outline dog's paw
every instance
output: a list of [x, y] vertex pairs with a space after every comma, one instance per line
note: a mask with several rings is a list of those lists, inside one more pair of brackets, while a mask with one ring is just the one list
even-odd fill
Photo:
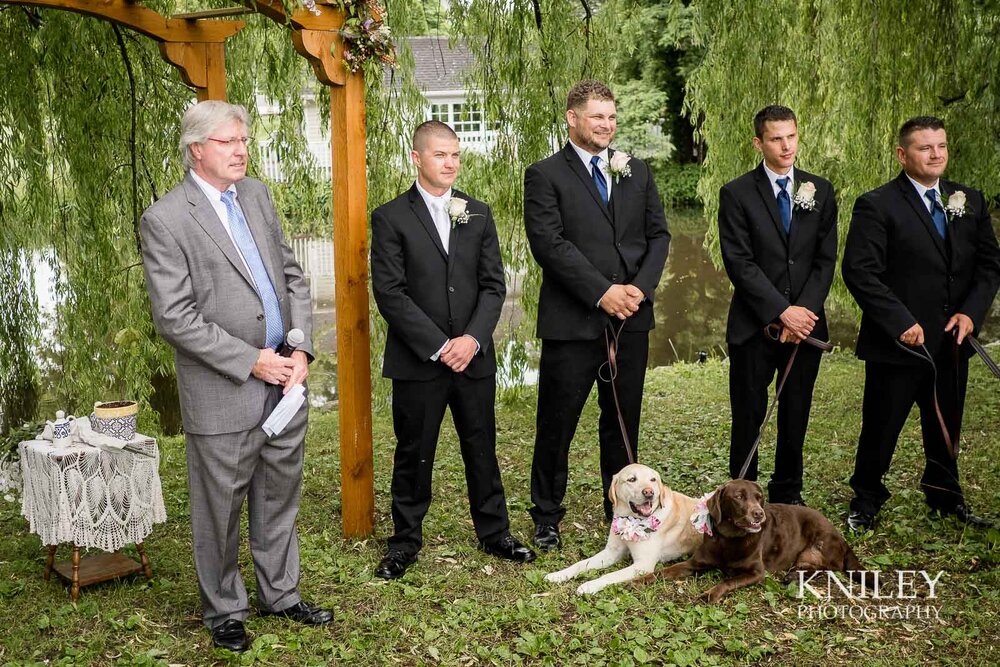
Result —
[[726, 590], [721, 588], [720, 585], [716, 585], [706, 591], [699, 596], [698, 600], [708, 604], [716, 604], [727, 594]]
[[556, 572], [550, 573], [544, 576], [545, 581], [552, 583], [562, 583], [571, 579], [571, 576], [565, 573], [565, 571], [560, 571]]
[[597, 582], [597, 580], [593, 580], [580, 585], [576, 590], [577, 595], [589, 595], [597, 593], [605, 587]]

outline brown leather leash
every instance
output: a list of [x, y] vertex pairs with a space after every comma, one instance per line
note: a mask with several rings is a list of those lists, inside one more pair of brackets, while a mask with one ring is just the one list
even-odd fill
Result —
[[[615, 382], [618, 373], [617, 364], [617, 350], [619, 342], [619, 337], [624, 326], [624, 320], [616, 331], [610, 322], [605, 328], [604, 332], [608, 361], [598, 369], [598, 379], [610, 383], [618, 421], [622, 437], [622, 441], [629, 463], [633, 465], [636, 461], [620, 405]], [[604, 366], [608, 366], [608, 378], [603, 377]]]
[[[952, 459], [956, 460], [959, 454], [959, 444], [957, 435], [953, 438], [945, 420], [939, 402], [937, 386], [938, 370], [935, 362], [924, 344], [920, 344], [918, 348], [907, 346], [897, 339], [893, 342], [902, 350], [907, 353], [929, 363], [932, 369], [934, 409], [948, 452]], [[958, 348], [957, 341], [953, 339], [956, 365]], [[956, 380], [956, 398], [958, 389]], [[922, 354], [916, 350], [919, 349]]]
[[[952, 435], [946, 423], [939, 403], [937, 387], [937, 377], [938, 373], [936, 365], [926, 346], [922, 344], [918, 347], [924, 354], [919, 353], [914, 349], [896, 340], [896, 345], [904, 351], [925, 361], [931, 365], [933, 371], [934, 389], [933, 397], [935, 411], [947, 449], [952, 459], [957, 459], [960, 452], [960, 434], [956, 426], [956, 434]], [[966, 337], [970, 345], [994, 376], [1000, 379], [1000, 369], [976, 338], [970, 335]], [[959, 362], [959, 346], [957, 338], [953, 338], [952, 350], [956, 369]], [[956, 372], [956, 400], [959, 393], [958, 377]], [[956, 425], [958, 421], [956, 417]]]
[[[830, 342], [820, 340], [811, 336], [808, 336], [796, 346], [789, 358], [782, 375], [778, 383], [774, 399], [769, 406], [756, 438], [737, 478], [744, 479], [750, 464], [759, 447], [765, 429], [777, 405], [801, 345], [808, 344], [819, 349], [823, 352], [829, 352], [834, 348]], [[783, 326], [773, 323], [765, 327], [765, 334], [774, 341], [779, 341]]]

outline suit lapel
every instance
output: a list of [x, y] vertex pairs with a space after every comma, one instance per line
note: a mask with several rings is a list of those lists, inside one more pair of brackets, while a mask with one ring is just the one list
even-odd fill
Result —
[[[460, 251], [461, 242], [465, 235], [459, 231], [464, 225], [452, 224], [449, 233], [449, 249], [447, 255], [447, 275], [450, 280], [453, 268], [456, 262], [456, 258]], [[471, 203], [469, 196], [453, 188], [452, 193], [452, 197], [458, 197]]]
[[921, 200], [916, 190], [903, 171], [897, 179], [897, 183], [904, 198], [922, 223], [924, 228], [934, 244], [946, 262], [949, 260], [944, 241], [938, 233], [929, 212], [927, 208]]
[[[620, 238], [624, 225], [618, 223], [622, 222], [621, 203], [623, 201], [622, 192], [624, 184], [627, 179], [620, 178], [613, 183], [609, 182], [610, 202], [609, 200], [612, 222], [615, 227], [616, 237], [616, 241]], [[615, 151], [609, 149], [609, 163]], [[609, 173], [609, 181], [614, 181], [615, 177]]]
[[199, 186], [188, 176], [183, 183], [191, 209], [191, 215], [212, 239], [234, 267], [252, 287], [254, 284], [237, 250], [233, 241], [227, 232], [213, 206]]
[[[806, 218], [810, 212], [800, 208], [796, 208], [793, 193], [792, 198], [792, 216], [788, 243], [790, 250], [790, 254], [799, 245], [801, 245], [804, 239], [812, 239], [815, 234], [804, 233], [809, 231], [805, 227], [803, 218]], [[795, 166], [794, 173], [794, 180], [792, 185], [796, 192], [801, 185], [806, 182], [811, 182], [815, 185], [815, 176]], [[816, 210], [818, 211], [823, 202], [817, 202]], [[815, 225], [812, 230], [815, 231]]]
[[417, 218], [423, 226], [443, 258], [447, 259], [448, 255], [445, 250], [442, 243], [436, 226], [432, 218], [429, 210], [423, 198], [414, 184], [409, 191], [410, 206]]
[[[952, 266], [958, 265], [958, 257], [959, 253], [958, 248], [959, 243], [956, 237], [956, 225], [953, 225], [951, 216], [946, 214], [946, 230], [947, 238], [944, 244], [949, 254]], [[946, 197], [950, 197], [955, 191], [959, 189], [954, 183], [940, 179], [939, 184], [940, 190]]]
[[771, 183], [764, 170], [763, 162], [760, 163], [755, 171], [755, 179], [758, 192], [762, 199], [764, 204], [781, 239], [787, 244], [788, 242], [788, 236], [781, 221], [776, 199]]
[[568, 142], [562, 151], [570, 169], [575, 173], [591, 196], [602, 213], [609, 223], [613, 223], [609, 207], [604, 205], [593, 179], [573, 147]]

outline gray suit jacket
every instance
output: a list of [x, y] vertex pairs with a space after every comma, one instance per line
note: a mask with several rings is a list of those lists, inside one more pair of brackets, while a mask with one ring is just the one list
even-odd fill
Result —
[[[140, 225], [145, 274], [155, 328], [175, 350], [177, 380], [185, 432], [200, 434], [221, 434], [251, 429], [262, 420], [268, 386], [250, 374], [265, 340], [265, 325], [261, 301], [234, 245], [205, 194], [188, 174], [184, 181], [144, 211]], [[304, 351], [312, 358], [311, 307], [308, 285], [283, 235], [268, 189], [256, 179], [245, 178], [236, 184], [238, 200], [276, 291], [286, 332], [297, 327], [305, 333]]]

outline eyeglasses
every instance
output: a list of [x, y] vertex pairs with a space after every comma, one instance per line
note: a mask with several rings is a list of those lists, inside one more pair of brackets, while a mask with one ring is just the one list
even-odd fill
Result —
[[251, 137], [244, 136], [242, 137], [235, 137], [228, 139], [222, 139], [207, 137], [208, 140], [219, 144], [228, 148], [235, 148], [237, 144], [241, 144], [244, 146], [248, 146], [252, 141]]

